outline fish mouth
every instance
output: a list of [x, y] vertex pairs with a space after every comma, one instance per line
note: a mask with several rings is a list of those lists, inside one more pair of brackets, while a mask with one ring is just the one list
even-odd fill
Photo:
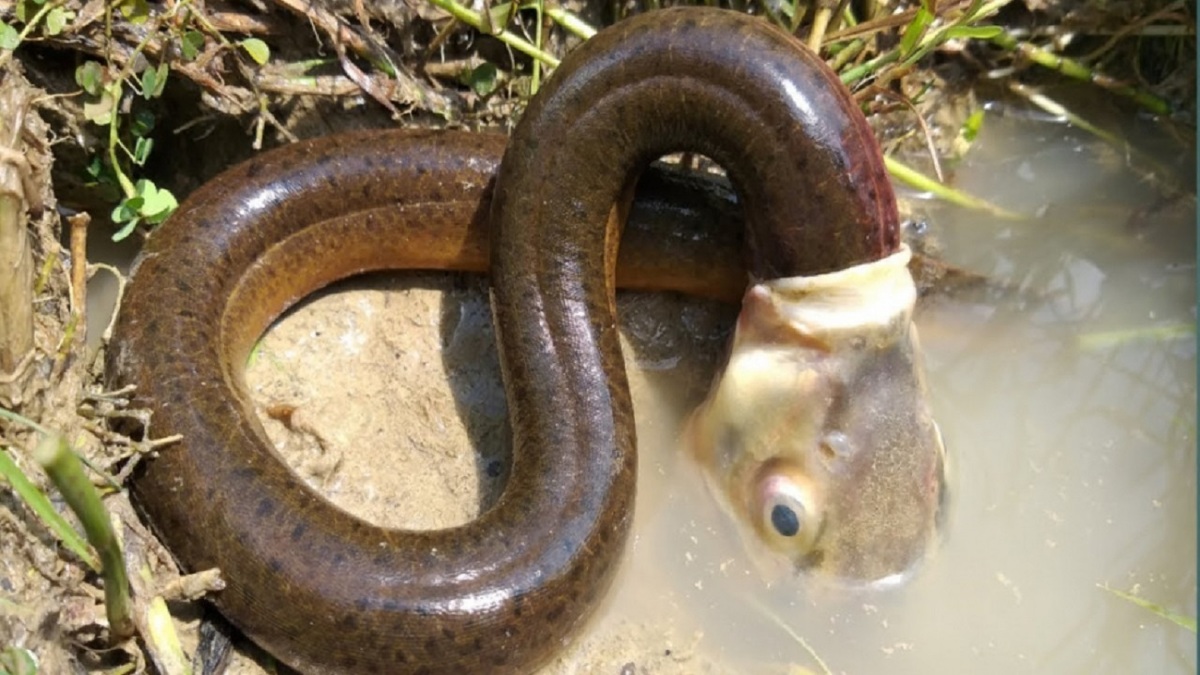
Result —
[[[863, 530], [853, 523], [863, 512], [853, 500], [826, 505], [829, 517], [822, 521], [821, 529], [813, 541], [811, 550], [794, 562], [795, 574], [816, 579], [823, 586], [852, 591], [884, 591], [900, 587], [911, 581], [935, 554], [943, 540], [950, 510], [949, 477], [944, 455], [939, 452], [925, 475], [911, 484], [913, 490], [906, 507], [899, 508], [901, 513], [907, 511], [909, 515], [898, 520], [909, 523], [912, 529], [904, 528], [897, 530], [893, 528]], [[943, 449], [939, 432], [937, 437], [938, 449]]]
[[920, 558], [903, 571], [895, 572], [874, 580], [862, 580], [839, 577], [832, 578], [827, 582], [828, 586], [835, 590], [847, 592], [868, 592], [872, 593], [896, 591], [906, 586], [911, 579], [915, 577], [923, 562], [924, 558]]
[[908, 560], [902, 565], [882, 565], [883, 570], [877, 573], [861, 574], [829, 565], [824, 551], [820, 549], [814, 550], [797, 563], [795, 569], [797, 575], [812, 579], [822, 586], [845, 591], [890, 591], [904, 586], [917, 575], [936, 548], [937, 533], [932, 533], [918, 546], [913, 546], [909, 553], [904, 556]]

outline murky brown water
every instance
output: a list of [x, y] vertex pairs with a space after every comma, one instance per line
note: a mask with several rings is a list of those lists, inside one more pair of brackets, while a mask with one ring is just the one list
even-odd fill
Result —
[[928, 206], [928, 225], [949, 258], [1013, 288], [927, 302], [918, 312], [933, 399], [953, 464], [951, 512], [944, 545], [911, 584], [895, 591], [850, 594], [793, 587], [766, 589], [747, 575], [729, 536], [711, 523], [697, 493], [671, 498], [640, 535], [643, 546], [664, 552], [659, 560], [635, 561], [633, 577], [676, 564], [643, 589], [628, 581], [622, 597], [642, 596], [673, 583], [659, 594], [683, 605], [704, 635], [701, 643], [740, 672], [786, 672], [789, 663], [817, 670], [821, 667], [799, 642], [801, 637], [834, 673], [1060, 673], [1195, 672], [1196, 636], [1104, 590], [1104, 586], [1125, 590], [1187, 616], [1196, 615], [1196, 483], [1195, 200], [1158, 205], [1149, 186], [1118, 167], [1120, 158], [1085, 135], [1056, 124], [990, 114], [985, 133], [957, 173], [960, 187], [1010, 209], [1045, 214], [1029, 221], [1007, 222], [955, 208]]
[[[1015, 286], [1020, 292], [935, 304], [919, 315], [937, 412], [958, 468], [953, 517], [944, 552], [898, 601], [901, 614], [884, 633], [912, 643], [912, 650], [886, 658], [886, 672], [1195, 672], [1196, 636], [1102, 590], [1105, 585], [1130, 592], [1192, 617], [1196, 615], [1196, 347], [1194, 333], [1196, 290], [1196, 216], [1194, 198], [1151, 213], [1156, 204], [1150, 187], [1120, 167], [1120, 156], [1083, 134], [1058, 125], [989, 116], [989, 128], [958, 175], [961, 187], [1016, 210], [1045, 212], [1039, 219], [1010, 224], [952, 209], [939, 209], [929, 217], [950, 258]], [[836, 661], [853, 672], [885, 672], [865, 660], [870, 648]], [[1175, 158], [1192, 162], [1192, 148], [1177, 148]]]
[[[587, 635], [547, 672], [791, 673], [826, 668], [835, 673], [1184, 673], [1196, 670], [1196, 636], [1106, 591], [1104, 585], [1134, 593], [1177, 613], [1196, 615], [1196, 479], [1195, 200], [1155, 205], [1152, 188], [1121, 167], [1121, 155], [1057, 123], [995, 113], [956, 176], [958, 186], [1006, 207], [1041, 216], [1016, 223], [931, 203], [916, 204], [949, 260], [988, 274], [1009, 288], [935, 300], [918, 310], [933, 400], [952, 460], [952, 501], [943, 545], [911, 583], [899, 589], [850, 593], [786, 583], [766, 588], [743, 556], [737, 537], [676, 445], [683, 419], [707, 388], [732, 315], [718, 307], [669, 298], [623, 297], [642, 458], [634, 542], [610, 599]], [[424, 527], [469, 519], [498, 480], [486, 476], [508, 442], [485, 296], [476, 282], [400, 276], [359, 282], [307, 303], [273, 328], [248, 376], [261, 401], [295, 403], [320, 444], [268, 421], [268, 429], [302, 472], [340, 503], [377, 522]]]

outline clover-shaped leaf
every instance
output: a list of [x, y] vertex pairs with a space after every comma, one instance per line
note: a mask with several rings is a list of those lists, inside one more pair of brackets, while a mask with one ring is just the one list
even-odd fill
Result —
[[270, 57], [270, 51], [268, 45], [260, 39], [254, 38], [248, 38], [241, 41], [239, 44], [256, 63], [260, 65], [266, 64]]

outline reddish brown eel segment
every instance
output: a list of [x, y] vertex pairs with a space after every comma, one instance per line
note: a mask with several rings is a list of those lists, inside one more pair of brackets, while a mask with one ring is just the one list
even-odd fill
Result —
[[[604, 593], [624, 544], [633, 506], [635, 454], [631, 408], [612, 313], [612, 273], [617, 231], [604, 223], [619, 194], [652, 158], [673, 150], [697, 150], [723, 163], [744, 199], [750, 269], [757, 278], [820, 272], [882, 257], [897, 246], [895, 203], [873, 137], [834, 75], [794, 40], [759, 21], [731, 13], [694, 9], [656, 12], [607, 29], [570, 56], [529, 110], [506, 157], [494, 204], [487, 194], [504, 140], [480, 134], [373, 132], [326, 138], [265, 153], [206, 184], [152, 237], [134, 273], [107, 359], [110, 384], [137, 384], [136, 405], [153, 409], [152, 434], [182, 434], [185, 440], [143, 463], [133, 483], [138, 502], [186, 569], [221, 568], [228, 586], [214, 601], [233, 623], [283, 662], [309, 673], [525, 673], [560, 649]], [[498, 217], [492, 253], [494, 301], [515, 440], [511, 478], [499, 503], [470, 524], [441, 531], [399, 531], [375, 527], [333, 506], [301, 482], [274, 453], [258, 421], [242, 378], [251, 347], [274, 318], [309, 292], [340, 278], [368, 270], [409, 267], [479, 269], [483, 257], [470, 233], [488, 225], [488, 208]], [[671, 212], [693, 222], [727, 219], [723, 199], [675, 185], [631, 215], [631, 227]], [[682, 264], [649, 265], [643, 256], [624, 268], [638, 287], [665, 287], [728, 297], [739, 275], [726, 263], [720, 284], [695, 283], [686, 273], [658, 283], [646, 282], [664, 269], [704, 269], [707, 263], [688, 254]]]
[[532, 623], [558, 639], [569, 634], [610, 579], [627, 534], [634, 500], [636, 457], [633, 415], [616, 325], [613, 276], [619, 232], [606, 218], [624, 188], [655, 158], [676, 151], [699, 152], [722, 164], [743, 201], [749, 271], [756, 280], [811, 275], [880, 259], [900, 245], [895, 202], [874, 137], [837, 77], [793, 38], [750, 17], [720, 10], [680, 7], [635, 17], [599, 34], [570, 55], [525, 112], [508, 146], [497, 177], [492, 208], [492, 303], [514, 437], [513, 478], [497, 510], [511, 509], [516, 522], [545, 522], [545, 528], [517, 528], [507, 556], [519, 551], [533, 572], [505, 588], [525, 619], [532, 609], [542, 617]]

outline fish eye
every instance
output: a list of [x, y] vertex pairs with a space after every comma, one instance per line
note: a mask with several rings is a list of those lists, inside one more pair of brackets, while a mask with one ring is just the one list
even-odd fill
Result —
[[801, 523], [800, 516], [797, 512], [794, 506], [781, 503], [775, 503], [771, 509], [770, 520], [777, 533], [785, 537], [793, 537], [799, 532]]
[[759, 532], [765, 543], [792, 556], [806, 553], [815, 540], [821, 524], [821, 515], [815, 496], [801, 474], [793, 468], [782, 464], [769, 462], [760, 469], [755, 497], [755, 518]]

